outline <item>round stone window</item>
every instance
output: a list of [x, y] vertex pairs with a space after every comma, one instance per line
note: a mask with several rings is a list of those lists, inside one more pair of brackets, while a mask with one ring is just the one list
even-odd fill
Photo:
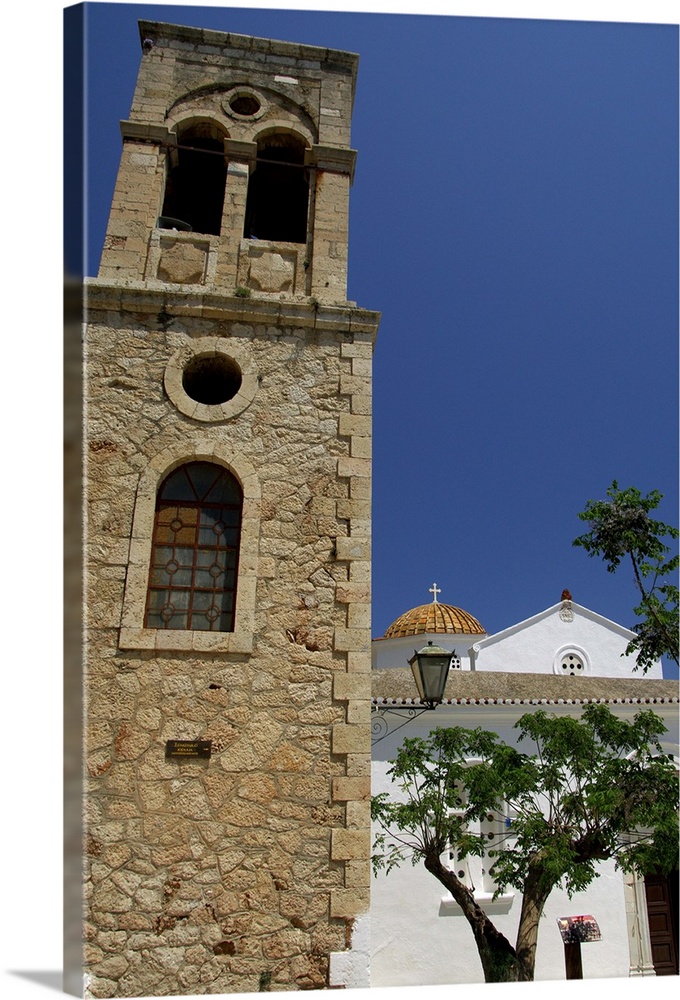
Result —
[[258, 383], [257, 376], [247, 345], [235, 343], [226, 338], [210, 337], [193, 340], [175, 352], [165, 368], [164, 385], [169, 399], [180, 412], [193, 419], [205, 422], [219, 422], [235, 417], [249, 406], [255, 395]]
[[236, 94], [229, 100], [229, 106], [233, 112], [241, 116], [250, 117], [256, 114], [260, 109], [260, 102], [253, 94], [247, 93]]
[[183, 371], [182, 386], [187, 395], [194, 401], [212, 406], [222, 404], [234, 398], [240, 390], [242, 383], [242, 375], [240, 367], [232, 357], [217, 353], [210, 355], [196, 355], [188, 361]]
[[267, 103], [265, 98], [258, 94], [254, 90], [238, 87], [225, 94], [222, 100], [222, 107], [226, 114], [234, 119], [255, 121], [261, 119], [267, 109]]

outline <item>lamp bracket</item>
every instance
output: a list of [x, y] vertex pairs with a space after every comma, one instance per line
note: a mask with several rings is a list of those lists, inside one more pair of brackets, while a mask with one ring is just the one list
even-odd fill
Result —
[[[426, 711], [430, 711], [436, 708], [435, 704], [421, 704], [414, 706], [373, 706], [372, 711], [372, 719], [371, 728], [372, 736], [371, 745], [375, 745], [383, 739], [402, 728]], [[400, 717], [406, 714], [406, 718], [397, 725], [390, 726], [390, 722], [385, 716], [393, 716]]]

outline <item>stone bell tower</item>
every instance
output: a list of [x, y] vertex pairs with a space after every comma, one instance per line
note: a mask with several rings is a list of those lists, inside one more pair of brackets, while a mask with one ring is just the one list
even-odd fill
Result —
[[349, 131], [358, 57], [339, 51], [145, 21], [140, 23], [141, 65], [129, 120], [122, 122], [122, 157], [98, 277], [86, 282], [85, 397], [85, 670], [86, 757], [85, 994], [94, 997], [237, 992], [368, 985], [369, 808], [371, 356], [380, 315], [347, 302], [348, 199], [354, 164]]

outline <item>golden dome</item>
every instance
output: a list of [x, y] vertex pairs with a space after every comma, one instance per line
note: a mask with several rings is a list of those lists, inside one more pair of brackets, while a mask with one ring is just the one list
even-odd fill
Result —
[[485, 630], [478, 620], [461, 608], [437, 602], [432, 602], [414, 608], [403, 614], [390, 625], [382, 638], [389, 639], [427, 633], [487, 634]]

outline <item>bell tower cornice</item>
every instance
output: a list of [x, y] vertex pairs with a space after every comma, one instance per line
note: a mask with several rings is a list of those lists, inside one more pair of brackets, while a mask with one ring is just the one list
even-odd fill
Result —
[[247, 298], [211, 291], [200, 292], [186, 297], [172, 296], [172, 305], [168, 304], [169, 295], [166, 289], [161, 287], [154, 288], [144, 283], [122, 285], [91, 278], [84, 281], [85, 308], [88, 313], [111, 311], [133, 313], [146, 316], [164, 316], [166, 325], [174, 319], [182, 321], [196, 318], [233, 323], [244, 323], [269, 327], [286, 325], [301, 330], [308, 329], [320, 333], [336, 333], [341, 337], [351, 338], [361, 334], [362, 340], [375, 344], [381, 312], [359, 308], [352, 301], [341, 305], [328, 305], [279, 301], [263, 298]]

